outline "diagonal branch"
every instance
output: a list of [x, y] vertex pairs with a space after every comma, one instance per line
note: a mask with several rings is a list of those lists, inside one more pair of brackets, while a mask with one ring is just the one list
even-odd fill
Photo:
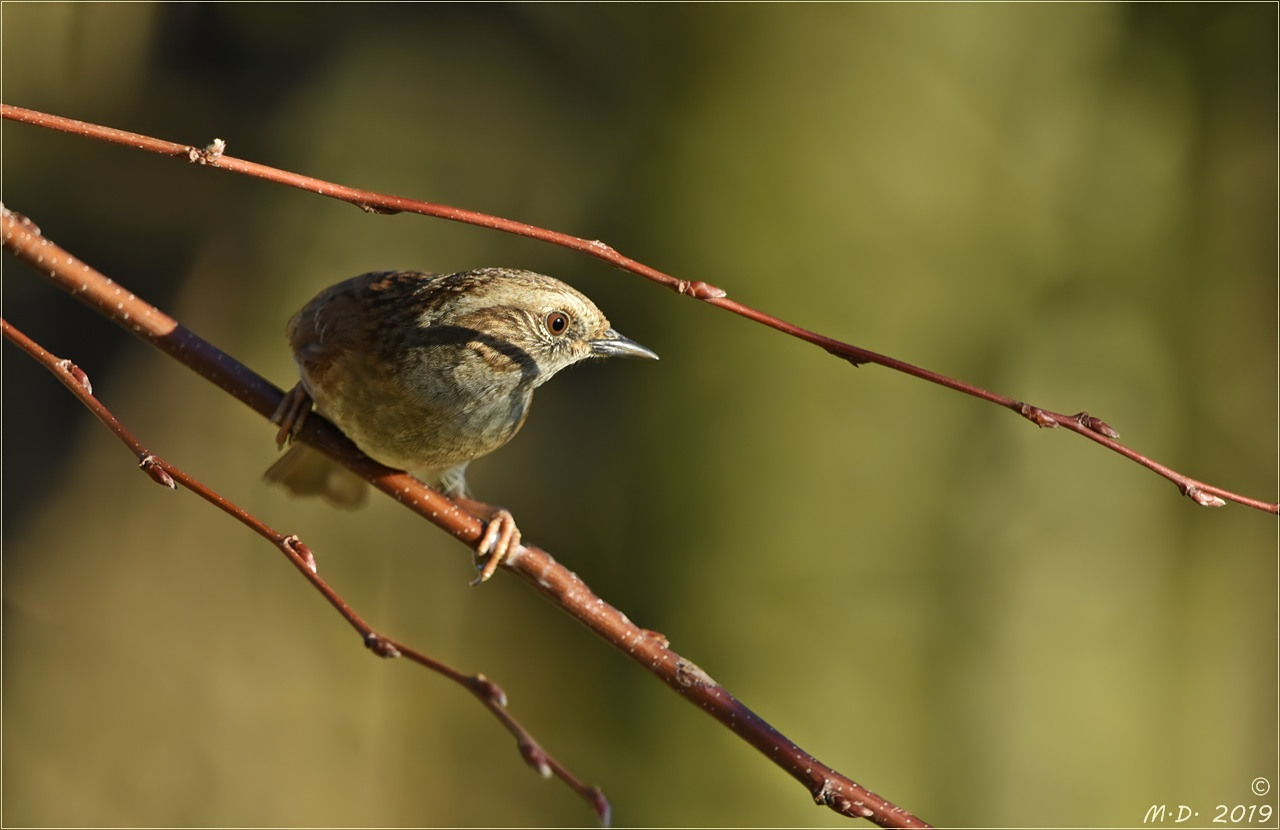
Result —
[[[665, 636], [637, 627], [626, 616], [593, 593], [581, 579], [536, 547], [519, 547], [503, 564], [587, 627], [636, 661], [689, 701], [703, 709], [808, 788], [815, 801], [845, 816], [866, 818], [883, 827], [926, 827], [919, 819], [814, 758], [741, 703], [698, 666], [670, 649]], [[155, 346], [269, 419], [284, 394], [274, 385], [41, 235], [34, 223], [0, 205], [0, 236], [4, 248], [33, 266], [60, 287], [139, 338]], [[360, 453], [337, 429], [318, 417], [309, 418], [299, 437], [360, 474], [379, 489], [473, 548], [482, 537], [483, 523], [410, 475], [380, 465]]]
[[365, 211], [379, 213], [410, 212], [479, 226], [536, 239], [578, 251], [692, 297], [810, 343], [854, 365], [874, 363], [1004, 407], [1043, 428], [1062, 427], [1106, 447], [1173, 482], [1183, 494], [1202, 506], [1220, 507], [1229, 501], [1280, 515], [1280, 504], [1244, 495], [1191, 478], [1118, 442], [1118, 433], [1101, 420], [1085, 412], [1069, 415], [1047, 410], [918, 366], [813, 332], [728, 298], [724, 289], [704, 282], [681, 280], [619, 253], [604, 242], [586, 239], [495, 216], [439, 204], [368, 191], [321, 180], [226, 155], [224, 141], [218, 139], [203, 149], [2, 103], [0, 113], [4, 118], [123, 145], [301, 189], [354, 204]]
[[93, 395], [92, 384], [85, 373], [71, 361], [54, 356], [1, 317], [0, 330], [7, 339], [51, 372], [101, 421], [132, 451], [139, 461], [139, 467], [158, 483], [171, 489], [181, 485], [242, 523], [277, 547], [311, 584], [361, 636], [365, 646], [382, 658], [405, 657], [461, 686], [478, 699], [516, 739], [518, 748], [525, 761], [543, 777], [557, 776], [592, 806], [604, 827], [610, 824], [611, 807], [600, 788], [586, 786], [562, 764], [543, 749], [533, 737], [506, 709], [506, 696], [502, 689], [482, 674], [468, 675], [381, 634], [364, 621], [317, 573], [313, 553], [297, 536], [283, 534], [175, 466], [153, 454]]

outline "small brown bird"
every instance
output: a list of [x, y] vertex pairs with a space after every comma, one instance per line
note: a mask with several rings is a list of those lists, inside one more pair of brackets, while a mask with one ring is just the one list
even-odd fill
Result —
[[[280, 445], [297, 434], [312, 404], [367, 455], [387, 466], [412, 472], [489, 522], [478, 552], [488, 558], [477, 582], [486, 580], [519, 541], [519, 531], [508, 511], [469, 499], [464, 478], [467, 463], [506, 444], [524, 424], [534, 390], [564, 368], [590, 357], [624, 356], [657, 359], [656, 353], [617, 333], [590, 299], [556, 279], [524, 270], [491, 268], [441, 275], [409, 271], [368, 273], [333, 285], [316, 296], [290, 320], [286, 332], [302, 377], [274, 414]], [[273, 465], [265, 476], [295, 495], [320, 495], [338, 506], [355, 507], [363, 501], [366, 482], [316, 451], [297, 444]]]

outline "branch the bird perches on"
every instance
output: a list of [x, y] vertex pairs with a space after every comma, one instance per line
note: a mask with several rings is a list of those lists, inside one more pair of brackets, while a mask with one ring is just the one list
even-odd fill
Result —
[[[883, 827], [925, 827], [924, 822], [812, 757], [735, 698], [694, 663], [674, 652], [664, 636], [641, 628], [598, 596], [578, 577], [539, 548], [521, 545], [509, 553], [502, 565], [739, 736], [807, 787], [816, 802], [848, 817], [866, 818]], [[4, 248], [46, 275], [55, 285], [184, 365], [270, 420], [285, 392], [154, 307], [44, 237], [32, 221], [0, 205], [0, 234]], [[334, 458], [410, 509], [473, 548], [483, 539], [484, 523], [410, 475], [383, 466], [367, 458], [336, 429], [319, 417], [309, 419], [297, 437]], [[347, 614], [330, 593], [320, 590], [361, 634], [365, 644], [382, 657], [400, 656], [406, 648], [358, 623], [353, 611]], [[581, 784], [558, 765], [550, 769], [594, 805], [602, 820], [608, 819], [608, 805], [599, 791]], [[167, 469], [147, 456], [139, 466], [153, 478]], [[308, 555], [291, 543], [286, 553], [297, 567], [296, 554]], [[519, 742], [528, 761], [530, 742]], [[490, 710], [504, 717], [504, 707], [489, 706]], [[314, 574], [303, 574], [320, 589]], [[253, 528], [280, 546], [280, 540]], [[228, 503], [217, 494], [209, 501]]]

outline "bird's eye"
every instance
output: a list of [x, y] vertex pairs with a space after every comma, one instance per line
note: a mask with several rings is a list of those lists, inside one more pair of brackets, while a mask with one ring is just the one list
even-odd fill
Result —
[[545, 323], [548, 331], [554, 336], [562, 335], [567, 329], [569, 325], [569, 316], [565, 313], [561, 311], [553, 311], [548, 313], [545, 319]]

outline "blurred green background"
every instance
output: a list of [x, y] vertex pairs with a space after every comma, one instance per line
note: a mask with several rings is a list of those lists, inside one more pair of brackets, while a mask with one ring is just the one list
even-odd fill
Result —
[[[3, 100], [199, 146], [221, 136], [230, 154], [336, 181], [485, 211], [611, 243], [626, 254], [822, 332], [1060, 411], [1099, 414], [1136, 449], [1191, 475], [1259, 497], [1277, 498], [1276, 19], [1275, 5], [526, 5], [4, 4]], [[1151, 803], [1191, 804], [1207, 826], [1217, 804], [1274, 803], [1277, 771], [1277, 520], [1248, 508], [1199, 509], [1154, 474], [1066, 433], [1040, 432], [1010, 413], [873, 366], [855, 370], [818, 350], [549, 245], [437, 220], [366, 215], [341, 202], [12, 122], [3, 123], [3, 199], [56, 241], [285, 388], [296, 378], [282, 333], [286, 319], [319, 288], [368, 269], [514, 266], [554, 273], [593, 297], [620, 330], [661, 353], [660, 364], [614, 362], [578, 367], [544, 388], [521, 436], [471, 469], [476, 494], [511, 508], [525, 532], [641, 625], [654, 629], [809, 752], [927, 820], [955, 826], [1138, 826]], [[189, 494], [164, 492], [134, 470], [130, 455], [41, 368], [4, 347], [3, 820], [6, 825], [585, 825], [593, 818], [577, 797], [527, 771], [506, 734], [467, 694], [403, 662], [379, 662], [271, 547]], [[571, 769], [609, 793], [619, 825], [845, 825], [764, 758], [509, 576], [473, 590], [467, 551], [383, 497], [356, 514], [289, 499], [259, 481], [275, 456], [272, 425], [58, 292], [6, 255], [3, 315], [89, 374], [100, 397], [156, 452], [315, 549], [322, 575], [379, 629], [506, 688], [513, 712]], [[1258, 775], [1274, 788], [1259, 800], [1248, 789]]]

